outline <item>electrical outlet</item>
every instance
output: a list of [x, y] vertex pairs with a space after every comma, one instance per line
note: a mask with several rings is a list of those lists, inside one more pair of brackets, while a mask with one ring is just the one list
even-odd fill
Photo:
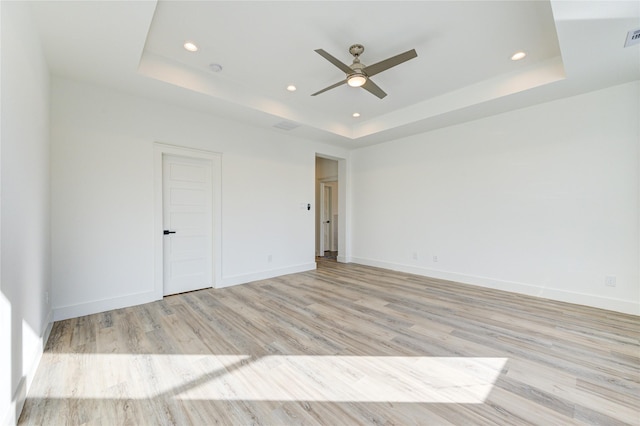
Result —
[[272, 262], [272, 256], [270, 253], [267, 257], [267, 262], [270, 263]]
[[418, 260], [418, 252], [413, 252], [412, 255], [413, 260]]
[[433, 259], [433, 262], [438, 262], [438, 256], [436, 255], [434, 255], [432, 259]]
[[605, 286], [610, 287], [616, 287], [616, 277], [614, 276], [605, 276]]

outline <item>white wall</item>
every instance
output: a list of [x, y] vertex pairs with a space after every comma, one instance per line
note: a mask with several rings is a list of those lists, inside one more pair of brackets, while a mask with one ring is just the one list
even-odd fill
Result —
[[1, 184], [0, 255], [1, 274], [0, 289], [0, 424], [14, 424], [24, 402], [25, 395], [38, 363], [50, 328], [51, 309], [45, 295], [50, 291], [50, 199], [49, 176], [49, 74], [35, 28], [31, 21], [28, 4], [24, 2], [1, 2], [1, 88], [0, 179]]
[[[52, 82], [52, 149], [53, 303], [56, 319], [70, 317], [153, 300], [154, 269], [153, 200], [153, 143], [159, 142], [222, 153], [222, 282], [216, 286], [230, 285], [315, 267], [314, 230], [315, 152], [344, 157], [348, 153], [337, 148], [296, 138], [294, 130], [290, 133], [255, 128], [199, 112], [195, 112], [116, 92], [112, 90], [56, 77]], [[300, 206], [312, 203], [311, 212]]]
[[[640, 314], [639, 287], [639, 151], [640, 83], [636, 82], [544, 104], [359, 150], [352, 153], [353, 261], [361, 263], [626, 312]], [[605, 287], [605, 276], [616, 276], [616, 287]]]

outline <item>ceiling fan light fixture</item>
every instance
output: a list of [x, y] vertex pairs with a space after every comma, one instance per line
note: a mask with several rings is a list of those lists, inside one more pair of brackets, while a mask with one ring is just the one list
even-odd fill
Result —
[[349, 86], [354, 87], [359, 87], [363, 86], [366, 82], [367, 81], [367, 77], [365, 75], [361, 74], [352, 74], [347, 78], [347, 82]]
[[388, 95], [378, 86], [370, 78], [390, 68], [394, 67], [418, 56], [414, 48], [412, 49], [371, 65], [367, 66], [361, 63], [359, 56], [365, 50], [362, 45], [357, 44], [350, 47], [349, 52], [354, 56], [353, 63], [349, 66], [322, 49], [317, 49], [314, 51], [345, 73], [346, 78], [317, 92], [311, 94], [311, 96], [315, 96], [340, 86], [347, 84], [351, 87], [361, 87], [380, 99], [382, 99]]

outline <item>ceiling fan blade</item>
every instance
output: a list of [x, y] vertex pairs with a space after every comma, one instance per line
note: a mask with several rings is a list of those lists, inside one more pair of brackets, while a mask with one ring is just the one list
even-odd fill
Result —
[[379, 62], [366, 67], [362, 70], [369, 76], [373, 76], [379, 73], [416, 57], [417, 57], [417, 52], [413, 49]]
[[367, 79], [367, 80], [363, 86], [360, 86], [364, 89], [368, 91], [376, 96], [381, 99], [388, 95], [378, 86], [370, 79]]
[[337, 67], [341, 70], [347, 74], [349, 74], [353, 72], [353, 70], [347, 65], [343, 63], [339, 60], [333, 56], [322, 49], [316, 49], [315, 51]]
[[322, 93], [337, 87], [342, 85], [346, 83], [347, 82], [346, 78], [345, 80], [339, 82], [325, 88], [317, 92], [312, 94], [311, 96], [315, 96]]

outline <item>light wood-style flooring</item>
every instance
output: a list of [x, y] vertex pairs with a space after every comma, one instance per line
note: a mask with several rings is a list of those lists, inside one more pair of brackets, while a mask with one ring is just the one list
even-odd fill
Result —
[[211, 289], [171, 296], [154, 303], [56, 322], [20, 418], [20, 425], [214, 425], [366, 424], [387, 425], [559, 425], [582, 424], [605, 425], [640, 425], [640, 317], [362, 266], [320, 260], [318, 270], [222, 289]]

